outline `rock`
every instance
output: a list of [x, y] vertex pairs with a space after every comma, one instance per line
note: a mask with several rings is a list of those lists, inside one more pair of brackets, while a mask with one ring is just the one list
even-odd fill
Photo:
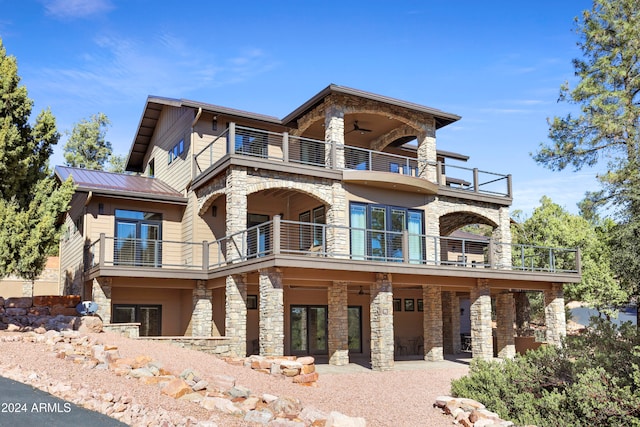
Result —
[[278, 396], [272, 395], [273, 394], [264, 393], [262, 396], [262, 401], [268, 404], [278, 399]]
[[204, 390], [208, 387], [209, 383], [205, 380], [201, 380], [192, 386], [192, 387], [194, 391], [199, 391]]
[[220, 391], [225, 391], [230, 389], [235, 386], [236, 379], [228, 375], [218, 374], [211, 377], [211, 386], [216, 389]]
[[285, 368], [281, 370], [282, 374], [287, 377], [295, 377], [298, 375], [299, 375], [301, 369], [291, 368]]
[[10, 323], [11, 324], [7, 324], [6, 332], [18, 332], [22, 329], [20, 326]]
[[244, 421], [255, 423], [263, 424], [267, 424], [273, 418], [273, 414], [269, 410], [265, 409], [259, 410], [250, 410], [245, 414]]
[[146, 355], [139, 355], [137, 356], [136, 356], [131, 366], [135, 369], [140, 368], [146, 367], [153, 360], [150, 356]]
[[95, 316], [81, 316], [76, 318], [72, 327], [82, 333], [99, 333], [103, 331], [103, 322], [99, 317]]
[[166, 386], [162, 389], [161, 393], [177, 399], [178, 398], [192, 392], [192, 390], [185, 381], [181, 378], [176, 378], [166, 383]]
[[27, 309], [18, 307], [12, 307], [8, 308], [5, 308], [5, 314], [8, 316], [25, 316], [27, 312]]
[[319, 379], [319, 374], [316, 372], [312, 373], [306, 374], [301, 374], [294, 377], [293, 380], [294, 383], [308, 383], [315, 382]]
[[301, 401], [295, 398], [285, 397], [281, 397], [270, 403], [269, 402], [268, 408], [277, 416], [296, 416], [302, 409]]
[[186, 368], [179, 376], [186, 381], [191, 381], [198, 382], [194, 380], [198, 379], [198, 381], [200, 377], [197, 372], [189, 368]]
[[238, 404], [237, 404], [239, 408], [243, 410], [245, 412], [253, 410], [255, 410], [260, 400], [258, 397], [252, 396], [246, 399]]
[[322, 411], [311, 406], [307, 406], [301, 410], [298, 416], [301, 420], [305, 421], [305, 423], [312, 424], [317, 421], [322, 421], [328, 418], [327, 414]]
[[145, 368], [135, 368], [137, 369], [132, 369], [129, 374], [130, 376], [134, 378], [149, 377], [154, 377], [154, 375], [149, 369]]
[[310, 365], [314, 364], [315, 361], [314, 357], [310, 356], [306, 356], [302, 357], [298, 357], [295, 361], [303, 365]]
[[302, 368], [302, 364], [296, 361], [291, 361], [285, 360], [281, 362], [281, 367], [283, 370], [286, 369], [295, 369], [299, 370]]
[[315, 372], [316, 370], [315, 364], [306, 364], [308, 365], [303, 365], [301, 370], [301, 374], [310, 374]]
[[194, 393], [189, 393], [182, 396], [178, 399], [181, 400], [188, 401], [197, 403], [201, 402], [204, 397], [200, 393], [192, 392]]
[[329, 415], [325, 424], [325, 427], [366, 427], [366, 422], [364, 418], [360, 417], [350, 417], [341, 413], [335, 411], [331, 411]]
[[[32, 307], [33, 303], [33, 299], [30, 297], [15, 297], [11, 298], [7, 298], [4, 302], [4, 308], [20, 308], [25, 309]], [[42, 304], [36, 304], [39, 305], [44, 305]], [[25, 311], [26, 314], [26, 309]]]
[[228, 393], [232, 398], [240, 398], [238, 397], [246, 398], [250, 396], [250, 390], [244, 386], [236, 385], [229, 390]]
[[224, 413], [237, 415], [243, 412], [237, 407], [229, 400], [224, 398], [216, 397], [204, 397], [200, 403], [201, 406], [208, 410], [215, 410]]
[[444, 408], [448, 402], [454, 399], [453, 397], [449, 396], [437, 396], [434, 405], [440, 408]]
[[277, 418], [269, 422], [268, 426], [271, 427], [305, 427], [305, 424], [302, 422], [292, 420], [285, 418]]

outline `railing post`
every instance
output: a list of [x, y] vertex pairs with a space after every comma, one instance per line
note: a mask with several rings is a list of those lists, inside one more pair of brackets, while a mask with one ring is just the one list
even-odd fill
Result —
[[404, 229], [402, 233], [402, 246], [403, 262], [405, 263], [409, 263], [410, 259], [409, 252], [409, 237], [408, 230]]
[[576, 267], [578, 274], [581, 274], [581, 252], [579, 246], [576, 251]]
[[285, 163], [289, 163], [289, 133], [287, 132], [283, 132], [283, 142], [282, 140], [283, 145], [282, 150], [283, 148], [283, 159]]
[[209, 262], [209, 247], [208, 240], [207, 242], [206, 240], [202, 242], [202, 267], [203, 271], [207, 271], [208, 270]]
[[372, 161], [373, 161], [372, 157], [372, 153], [373, 153], [370, 149], [368, 152], [368, 169], [369, 171], [373, 171], [373, 166]]
[[446, 185], [446, 182], [443, 183], [442, 180], [442, 174], [443, 176], [442, 169], [442, 162], [440, 161], [439, 160], [436, 164], [436, 174], [437, 184], [440, 185]]
[[230, 122], [229, 125], [228, 139], [228, 143], [227, 150], [228, 154], [235, 154], [235, 143], [236, 127], [235, 122]]
[[507, 176], [507, 196], [511, 198], [512, 196], [512, 175], [510, 174], [508, 175]]
[[274, 215], [273, 220], [273, 226], [272, 235], [273, 243], [272, 241], [273, 253], [275, 255], [279, 255], [281, 251], [281, 219], [280, 215]]
[[[99, 259], [98, 264], [101, 268], [102, 267], [104, 266], [105, 258], [105, 254], [106, 238], [105, 233], [100, 233], [99, 254]], [[114, 244], [115, 246], [115, 241]]]
[[473, 170], [473, 178], [474, 192], [477, 193], [479, 192], [479, 175], [478, 170], [479, 169], [475, 168]]

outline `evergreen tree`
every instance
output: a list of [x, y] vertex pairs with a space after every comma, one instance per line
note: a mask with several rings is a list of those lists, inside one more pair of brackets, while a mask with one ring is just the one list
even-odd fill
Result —
[[105, 165], [112, 155], [112, 144], [105, 139], [106, 129], [110, 124], [108, 117], [103, 113], [94, 114], [89, 120], [84, 119], [77, 123], [74, 127], [67, 142], [64, 147], [64, 154], [65, 162], [67, 166], [98, 170], [103, 170]]
[[5, 48], [0, 38], [0, 277], [12, 274], [31, 279], [37, 277], [44, 267], [48, 253], [57, 246], [60, 228], [60, 218], [67, 208], [73, 192], [72, 182], [68, 181], [59, 186], [48, 168], [48, 160], [60, 136], [56, 129], [55, 119], [48, 109], [38, 115], [33, 127], [29, 123], [33, 101], [27, 97], [27, 88], [20, 85], [15, 56], [7, 56]]

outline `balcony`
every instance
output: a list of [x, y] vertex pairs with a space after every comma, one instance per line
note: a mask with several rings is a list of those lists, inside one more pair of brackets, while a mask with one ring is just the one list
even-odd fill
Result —
[[[287, 256], [299, 260], [331, 261], [339, 261], [354, 271], [366, 264], [379, 263], [397, 266], [443, 269], [477, 269], [559, 274], [580, 277], [580, 250], [503, 243], [485, 239], [469, 239], [398, 232], [337, 226], [276, 219], [211, 242], [178, 242], [144, 239], [120, 239], [103, 235], [86, 247], [85, 268], [93, 278], [106, 272], [137, 277], [203, 278], [219, 269], [237, 266], [269, 257]], [[341, 249], [338, 241], [351, 242]], [[412, 271], [420, 275], [420, 269]]]
[[[398, 174], [394, 181], [401, 185], [429, 190], [429, 185], [439, 186], [443, 189], [489, 196], [512, 198], [511, 176], [437, 162], [420, 161], [417, 158], [370, 150], [353, 146], [332, 144], [324, 141], [290, 135], [286, 132], [280, 133], [245, 127], [230, 123], [228, 128], [193, 157], [193, 175], [195, 180], [205, 175], [228, 156], [238, 156], [264, 160], [273, 164], [283, 164], [314, 168], [318, 170], [334, 170], [351, 171], [351, 179], [355, 181], [373, 180], [373, 175], [360, 174], [357, 172], [375, 172]], [[432, 169], [435, 183], [415, 181], [419, 179], [425, 181], [428, 169]], [[379, 181], [389, 183], [388, 175]]]

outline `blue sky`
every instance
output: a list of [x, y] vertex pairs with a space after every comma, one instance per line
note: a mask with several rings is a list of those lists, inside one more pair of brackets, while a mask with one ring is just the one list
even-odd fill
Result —
[[[470, 155], [466, 166], [513, 176], [514, 202], [512, 208], [530, 212], [544, 194], [573, 213], [585, 191], [598, 189], [594, 170], [553, 172], [535, 164], [530, 155], [547, 137], [547, 117], [566, 114], [573, 107], [557, 101], [561, 83], [574, 80], [571, 59], [580, 57], [573, 19], [592, 4], [587, 0], [488, 1], [462, 0], [453, 3], [430, 0], [416, 1], [239, 1], [235, 2], [132, 0], [0, 0], [0, 35], [9, 55], [17, 57], [19, 74], [35, 104], [32, 118], [43, 108], [51, 107], [60, 131], [71, 130], [76, 122], [103, 111], [113, 122], [106, 135], [117, 154], [127, 154], [148, 95], [190, 99], [279, 117], [283, 117], [330, 83], [347, 86], [425, 105], [460, 115], [462, 119], [437, 133], [438, 148]], [[63, 164], [64, 136], [53, 157], [52, 164]]]

